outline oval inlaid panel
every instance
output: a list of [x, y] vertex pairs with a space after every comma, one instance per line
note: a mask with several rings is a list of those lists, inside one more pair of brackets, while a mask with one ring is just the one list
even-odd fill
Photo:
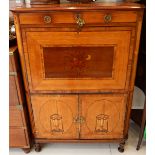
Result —
[[[86, 118], [86, 124], [88, 128], [91, 132], [95, 132], [97, 134], [105, 134], [109, 132], [112, 132], [119, 122], [120, 116], [119, 112], [114, 102], [112, 102], [108, 100], [102, 99], [104, 100], [97, 100], [89, 106], [87, 111]], [[92, 129], [92, 124], [94, 124], [94, 126]]]
[[39, 116], [40, 121], [39, 121], [42, 127], [45, 131], [50, 133], [53, 134], [58, 134], [63, 133], [68, 131], [66, 130], [69, 130], [72, 124], [72, 120], [73, 116], [71, 109], [67, 103], [62, 102], [64, 101], [54, 100], [48, 100], [47, 102], [42, 105], [40, 109]]

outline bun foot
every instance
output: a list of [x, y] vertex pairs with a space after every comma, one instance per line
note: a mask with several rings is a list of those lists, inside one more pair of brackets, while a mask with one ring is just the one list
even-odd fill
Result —
[[118, 151], [121, 153], [125, 152], [124, 151], [124, 148], [118, 147]]
[[41, 146], [38, 142], [36, 145], [35, 143], [35, 150], [36, 152], [40, 152], [41, 150]]
[[137, 146], [136, 150], [138, 151], [140, 148], [140, 146]]
[[26, 154], [30, 152], [30, 148], [24, 148], [22, 149]]
[[124, 152], [125, 140], [124, 138], [120, 143], [118, 149], [119, 152], [122, 153]]

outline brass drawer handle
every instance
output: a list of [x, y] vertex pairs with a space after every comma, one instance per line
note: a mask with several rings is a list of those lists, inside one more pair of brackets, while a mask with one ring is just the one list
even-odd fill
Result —
[[12, 56], [14, 53], [13, 52], [9, 52], [9, 56]]
[[23, 110], [23, 106], [21, 105], [16, 105], [16, 108], [19, 110]]
[[17, 72], [9, 72], [9, 76], [17, 76]]
[[84, 19], [82, 19], [80, 14], [77, 14], [76, 19], [76, 23], [78, 24], [78, 28], [79, 26], [80, 28], [84, 26], [85, 22]]
[[112, 20], [112, 16], [109, 14], [108, 14], [104, 16], [104, 21], [108, 23], [109, 22]]
[[51, 23], [51, 17], [49, 16], [44, 16], [44, 22], [48, 24], [49, 23]]

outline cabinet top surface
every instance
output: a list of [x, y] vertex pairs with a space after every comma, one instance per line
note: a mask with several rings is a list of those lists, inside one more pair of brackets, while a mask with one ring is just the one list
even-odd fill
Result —
[[16, 12], [20, 12], [43, 11], [64, 11], [71, 10], [69, 11], [80, 10], [112, 10], [110, 9], [119, 10], [132, 10], [143, 9], [144, 7], [144, 5], [136, 3], [130, 0], [129, 2], [129, 0], [122, 2], [111, 2], [113, 3], [104, 2], [104, 0], [98, 0], [94, 2], [88, 3], [72, 3], [66, 0], [60, 0], [60, 3], [58, 4], [54, 4], [38, 5], [24, 4], [20, 5], [18, 4], [14, 5], [11, 9], [11, 11]]

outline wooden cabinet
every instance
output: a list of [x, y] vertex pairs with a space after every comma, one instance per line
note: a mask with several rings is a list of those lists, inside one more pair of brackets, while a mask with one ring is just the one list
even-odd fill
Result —
[[26, 108], [26, 103], [24, 95], [24, 89], [22, 83], [22, 79], [20, 69], [18, 54], [17, 46], [14, 46], [9, 49], [9, 73], [10, 74], [9, 79], [9, 128], [9, 146], [11, 147], [22, 148], [26, 153], [30, 152], [30, 132], [28, 124], [28, 118]]
[[53, 5], [35, 6], [33, 5], [28, 7], [22, 6], [13, 10], [16, 27], [19, 51], [22, 67], [31, 124], [33, 134], [36, 145], [36, 151], [40, 150], [39, 143], [56, 142], [120, 142], [119, 151], [124, 152], [124, 146], [128, 133], [129, 121], [136, 67], [141, 28], [143, 12], [143, 6], [135, 3], [130, 3], [108, 4], [95, 2], [92, 4], [73, 4], [73, 3]]

